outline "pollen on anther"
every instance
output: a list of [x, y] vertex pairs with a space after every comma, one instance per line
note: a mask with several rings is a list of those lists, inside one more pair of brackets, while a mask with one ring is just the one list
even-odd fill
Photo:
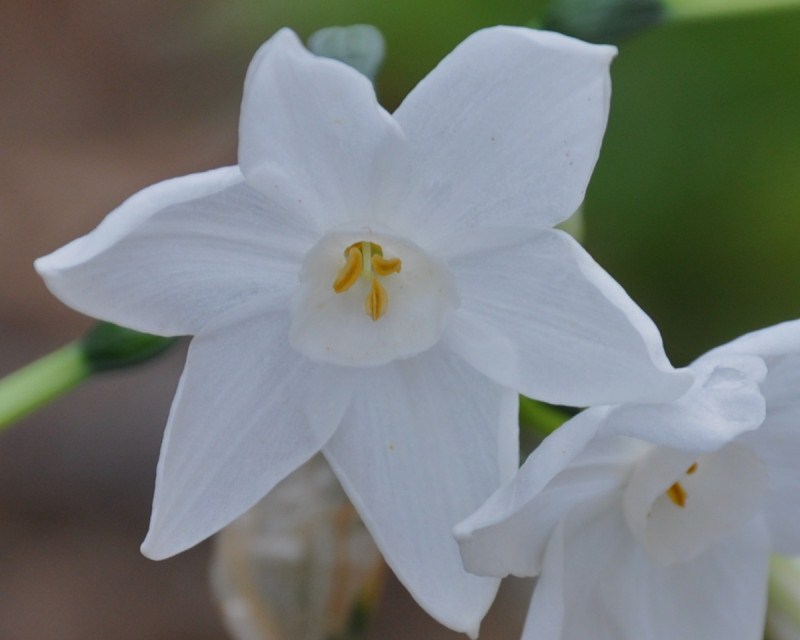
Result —
[[690, 475], [694, 474], [697, 470], [698, 466], [698, 462], [694, 462], [686, 471], [686, 475]]
[[336, 293], [341, 293], [348, 290], [357, 282], [363, 271], [363, 256], [361, 250], [356, 246], [350, 246], [346, 253], [346, 261], [344, 266], [342, 267], [333, 283], [333, 288]]
[[386, 312], [388, 305], [388, 294], [377, 278], [373, 277], [371, 283], [370, 290], [365, 298], [364, 303], [366, 313], [375, 321], [381, 318]]
[[371, 264], [373, 272], [380, 276], [387, 276], [401, 271], [401, 260], [398, 258], [387, 259], [380, 255], [373, 255], [371, 259]]
[[685, 507], [688, 494], [679, 482], [675, 482], [666, 492], [666, 494], [671, 501], [677, 506], [683, 508]]

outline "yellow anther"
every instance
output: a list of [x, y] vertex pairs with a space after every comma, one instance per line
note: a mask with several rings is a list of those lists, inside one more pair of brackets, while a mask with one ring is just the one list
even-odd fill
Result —
[[368, 315], [375, 321], [382, 317], [386, 312], [388, 304], [388, 294], [376, 277], [372, 277], [370, 289], [364, 301], [365, 310]]
[[691, 475], [696, 472], [699, 463], [695, 462], [687, 469], [686, 473], [687, 475]]
[[344, 252], [346, 261], [333, 283], [333, 288], [336, 293], [343, 293], [353, 287], [360, 278], [369, 279], [370, 283], [370, 289], [364, 300], [364, 307], [367, 314], [375, 321], [385, 315], [388, 305], [388, 294], [377, 278], [401, 272], [401, 260], [397, 258], [387, 259], [383, 257], [383, 250], [381, 246], [369, 241], [359, 241], [347, 247]]
[[336, 278], [333, 283], [333, 288], [336, 293], [341, 293], [348, 290], [357, 282], [363, 271], [363, 256], [359, 247], [354, 245], [348, 248], [346, 252], [346, 263], [340, 270]]
[[675, 505], [684, 509], [688, 495], [688, 494], [679, 482], [675, 482], [666, 492], [666, 494]]
[[401, 271], [401, 260], [398, 258], [385, 259], [382, 255], [373, 254], [371, 260], [371, 266], [374, 273], [380, 276], [387, 276]]

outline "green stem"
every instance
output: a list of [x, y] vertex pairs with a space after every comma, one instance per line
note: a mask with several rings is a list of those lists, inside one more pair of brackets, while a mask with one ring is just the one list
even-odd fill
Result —
[[78, 342], [73, 342], [37, 360], [0, 380], [0, 432], [16, 421], [45, 405], [76, 387], [90, 375], [91, 369], [86, 359], [82, 345]]
[[565, 422], [570, 419], [570, 415], [559, 409], [531, 399], [524, 396], [520, 396], [520, 405], [519, 409], [520, 423], [523, 428], [527, 428], [540, 437], [545, 437], [549, 435], [553, 432]]
[[689, 20], [737, 15], [792, 8], [800, 8], [800, 0], [664, 0], [671, 19], [681, 20], [685, 19]]
[[0, 380], [0, 431], [29, 414], [72, 390], [92, 374], [128, 367], [153, 359], [163, 353], [176, 343], [176, 339], [145, 334], [104, 322], [99, 322], [81, 339], [71, 343], [9, 375]]

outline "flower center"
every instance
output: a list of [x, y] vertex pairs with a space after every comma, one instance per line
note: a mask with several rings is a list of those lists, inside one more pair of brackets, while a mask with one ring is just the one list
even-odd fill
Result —
[[347, 292], [362, 276], [370, 281], [369, 290], [364, 299], [364, 307], [366, 314], [376, 321], [387, 312], [389, 295], [378, 279], [400, 272], [402, 264], [399, 258], [384, 258], [382, 246], [369, 241], [360, 241], [350, 245], [344, 252], [345, 262], [333, 283], [333, 289], [337, 294]]
[[717, 451], [705, 454], [698, 459], [695, 453], [657, 446], [642, 458], [628, 481], [623, 500], [625, 519], [634, 536], [655, 563], [664, 566], [691, 559], [704, 551], [719, 538], [735, 530], [751, 519], [760, 509], [766, 487], [766, 472], [763, 464], [751, 448], [735, 441]]
[[460, 302], [455, 282], [446, 264], [414, 243], [391, 233], [360, 225], [330, 231], [308, 250], [299, 275], [299, 285], [292, 299], [292, 318], [289, 339], [293, 348], [312, 360], [346, 366], [379, 366], [397, 359], [412, 357], [434, 346], [443, 334], [452, 312]]
[[[677, 506], [681, 508], [685, 507], [688, 494], [682, 485], [680, 481], [675, 481], [664, 494]], [[695, 462], [686, 470], [685, 475], [689, 476], [695, 473], [698, 467], [698, 463]]]

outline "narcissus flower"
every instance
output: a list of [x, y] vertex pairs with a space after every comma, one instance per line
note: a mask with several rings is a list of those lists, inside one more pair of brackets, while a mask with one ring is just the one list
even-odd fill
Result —
[[800, 554], [800, 342], [800, 320], [746, 335], [701, 357], [689, 369], [696, 375], [693, 387], [680, 399], [660, 405], [630, 405], [590, 408], [561, 427], [532, 454], [513, 481], [495, 493], [483, 507], [456, 528], [467, 567], [480, 575], [539, 575], [522, 638], [526, 640], [670, 640], [674, 638], [701, 638], [705, 640], [759, 640], [763, 637], [769, 554]]
[[446, 58], [391, 115], [378, 105], [370, 81], [344, 64], [310, 55], [290, 30], [280, 31], [257, 52], [246, 77], [240, 128], [239, 165], [161, 182], [131, 197], [91, 233], [35, 263], [51, 290], [66, 303], [87, 314], [150, 333], [195, 336], [170, 415], [159, 462], [151, 526], [142, 551], [160, 559], [194, 545], [248, 509], [285, 476], [321, 449], [395, 572], [422, 606], [445, 625], [474, 634], [499, 582], [466, 574], [450, 530], [515, 472], [517, 460], [517, 392], [569, 405], [666, 399], [682, 393], [687, 379], [668, 365], [656, 327], [570, 237], [550, 228], [578, 208], [598, 154], [610, 103], [609, 65], [615, 49], [519, 28], [494, 28], [474, 34]]

